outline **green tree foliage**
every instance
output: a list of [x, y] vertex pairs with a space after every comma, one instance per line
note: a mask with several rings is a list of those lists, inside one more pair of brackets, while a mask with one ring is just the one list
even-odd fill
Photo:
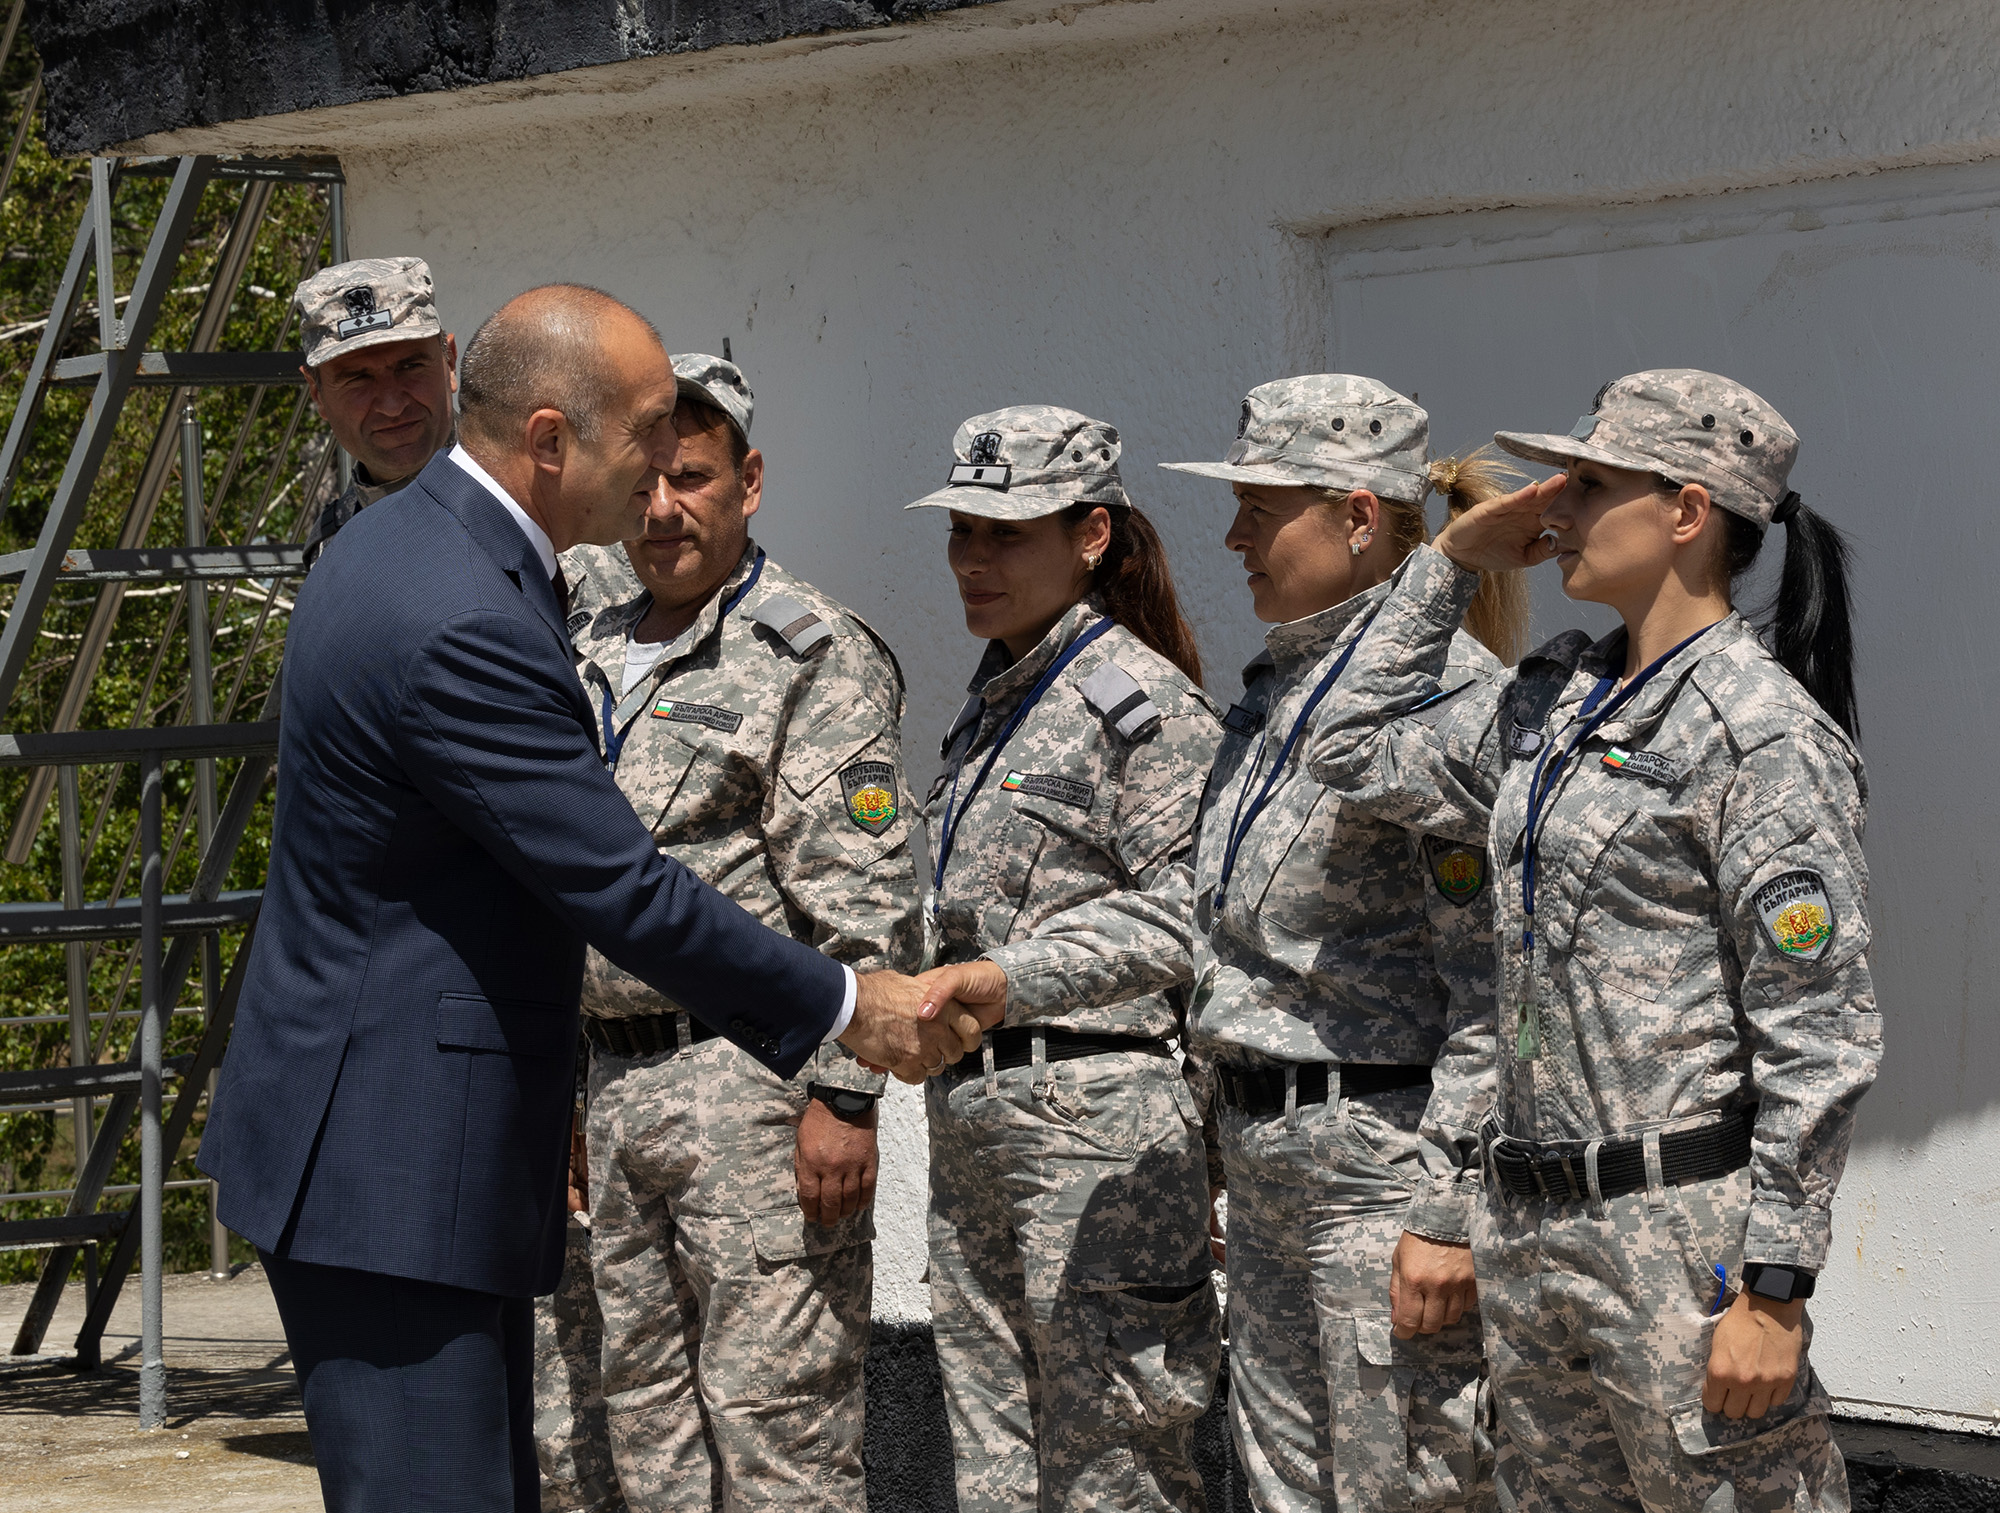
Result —
[[[214, 543], [297, 540], [331, 480], [329, 439], [298, 387], [198, 391], [208, 538]], [[51, 158], [35, 123], [0, 208], [0, 418], [13, 415], [90, 196], [87, 162]], [[182, 723], [190, 718], [186, 587], [136, 584], [118, 600], [113, 632], [81, 708], [83, 729]], [[73, 545], [180, 545], [185, 538], [176, 413], [168, 414], [172, 388], [138, 388], [124, 410]], [[329, 252], [327, 195], [317, 187], [275, 185], [219, 343], [225, 350], [293, 347], [289, 295], [299, 279], [325, 263]], [[208, 587], [216, 720], [259, 719], [278, 664], [294, 581]], [[23, 1023], [68, 1012], [64, 948], [0, 949], [0, 1069], [68, 1065], [72, 1056], [67, 1022]], [[80, 783], [87, 900], [135, 896], [138, 890], [136, 769], [82, 768]], [[50, 395], [0, 521], [0, 553], [21, 550], [36, 542], [90, 399], [88, 386]], [[80, 585], [52, 596], [33, 658], [0, 728], [25, 732], [51, 729], [103, 585]], [[208, 187], [148, 349], [186, 349], [246, 189], [224, 181]], [[76, 1170], [72, 1108], [0, 1114], [0, 1193], [67, 1188]], [[86, 948], [93, 1060], [122, 1060], [137, 1033], [138, 943], [114, 942]], [[169, 180], [127, 171], [113, 196], [117, 290], [130, 290]], [[0, 865], [0, 902], [61, 899], [57, 804], [42, 809], [25, 866]], [[183, 762], [166, 768], [167, 891], [186, 891], [195, 877], [194, 768]], [[171, 1270], [207, 1266], [207, 1191], [196, 1187], [167, 1193], [165, 1246]], [[269, 857], [269, 784], [226, 886], [261, 886]], [[0, 147], [5, 147], [36, 73], [33, 55], [19, 47], [0, 78]], [[167, 1055], [193, 1051], [201, 1035], [202, 982], [196, 969], [168, 1026]], [[172, 446], [173, 468], [143, 534], [131, 518], [149, 457], [160, 443]], [[0, 837], [14, 829], [30, 791], [31, 773], [0, 769]], [[65, 356], [97, 350], [97, 291], [88, 277]], [[33, 1277], [40, 1253], [0, 1252], [0, 1282]], [[7, 1203], [0, 1218], [60, 1214], [60, 1199]], [[136, 1125], [121, 1151], [113, 1183], [137, 1182]], [[170, 1177], [194, 1178], [192, 1137]], [[217, 782], [225, 797], [238, 763], [220, 762]], [[225, 972], [239, 941], [225, 934], [221, 956]], [[11, 612], [14, 586], [0, 586], [0, 613]]]

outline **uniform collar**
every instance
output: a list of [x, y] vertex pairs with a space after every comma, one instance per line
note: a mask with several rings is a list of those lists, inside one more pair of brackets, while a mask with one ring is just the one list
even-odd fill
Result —
[[[652, 605], [651, 591], [643, 591], [634, 598], [599, 612], [574, 643], [581, 657], [615, 688], [614, 672], [622, 678], [626, 645], [635, 629]], [[714, 636], [720, 628], [720, 606], [740, 587], [754, 569], [759, 548], [753, 539], [748, 540], [739, 561], [729, 576], [702, 605], [694, 620], [672, 641], [648, 681], [655, 682], [663, 672]]]
[[[1298, 664], [1316, 662], [1341, 641], [1351, 629], [1367, 619], [1390, 593], [1396, 579], [1392, 578], [1312, 616], [1272, 627], [1264, 637], [1270, 663], [1279, 668], [1289, 670]], [[1245, 668], [1246, 683], [1264, 658], [1260, 656]]]
[[[1629, 702], [1600, 728], [1599, 735], [1605, 731], [1630, 732], [1644, 728], [1658, 719], [1684, 680], [1701, 660], [1723, 652], [1752, 631], [1740, 613], [1733, 611], [1674, 655]], [[1622, 625], [1586, 649], [1560, 703], [1581, 703], [1604, 676], [1618, 676], [1624, 668], [1628, 633]]]
[[989, 713], [1021, 697], [1075, 639], [1105, 615], [1102, 603], [1094, 596], [1075, 604], [1025, 657], [1009, 665], [1004, 642], [991, 641], [968, 689], [982, 699]]

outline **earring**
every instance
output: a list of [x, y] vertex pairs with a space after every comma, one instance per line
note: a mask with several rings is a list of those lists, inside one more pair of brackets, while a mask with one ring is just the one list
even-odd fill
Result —
[[1094, 553], [1086, 555], [1084, 559], [1086, 566], [1089, 570], [1094, 571], [1098, 568], [1102, 559], [1101, 554]]

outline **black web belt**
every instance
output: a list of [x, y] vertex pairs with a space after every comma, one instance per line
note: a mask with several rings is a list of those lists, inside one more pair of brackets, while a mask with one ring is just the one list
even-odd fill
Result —
[[[1045, 1059], [1051, 1063], [1102, 1054], [1132, 1052], [1154, 1055], [1170, 1055], [1171, 1045], [1164, 1039], [1051, 1029], [1041, 1030], [1045, 1043]], [[1031, 1027], [1014, 1026], [989, 1031], [996, 1072], [1028, 1066], [1033, 1062], [1033, 1036], [1038, 1032]], [[949, 1082], [983, 1073], [983, 1053], [974, 1051], [945, 1069], [943, 1076]]]
[[678, 1022], [684, 1018], [688, 1021], [691, 1045], [720, 1037], [720, 1032], [707, 1026], [697, 1019], [676, 1012], [627, 1018], [601, 1018], [588, 1015], [583, 1017], [584, 1034], [594, 1047], [628, 1060], [679, 1051], [680, 1046]]
[[[1215, 1067], [1219, 1099], [1225, 1107], [1254, 1116], [1266, 1116], [1286, 1111], [1286, 1068], [1282, 1066], [1249, 1067], [1220, 1064]], [[1339, 1089], [1343, 1097], [1362, 1097], [1432, 1084], [1432, 1070], [1430, 1066], [1358, 1063], [1339, 1063], [1338, 1067]], [[1329, 1063], [1304, 1063], [1297, 1066], [1296, 1107], [1326, 1103], [1330, 1084]]]
[[[1521, 1199], [1545, 1198], [1558, 1202], [1580, 1202], [1589, 1198], [1588, 1141], [1570, 1141], [1541, 1144], [1496, 1135], [1488, 1139], [1486, 1155], [1495, 1175], [1507, 1192]], [[1663, 1183], [1671, 1184], [1711, 1180], [1727, 1175], [1749, 1164], [1754, 1106], [1700, 1127], [1662, 1133], [1659, 1139]], [[1622, 1136], [1597, 1142], [1597, 1189], [1602, 1198], [1615, 1198], [1647, 1188], [1643, 1136]]]

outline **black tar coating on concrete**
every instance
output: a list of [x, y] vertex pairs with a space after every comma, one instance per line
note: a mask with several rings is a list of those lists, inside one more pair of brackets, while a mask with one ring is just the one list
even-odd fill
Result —
[[55, 153], [84, 153], [150, 133], [416, 93], [454, 89], [645, 57], [881, 26], [992, 0], [145, 0], [143, 0], [30, 0], [27, 25], [44, 65], [46, 139]]
[[[875, 1323], [867, 1366], [867, 1413], [864, 1449], [870, 1513], [956, 1513], [949, 1433], [930, 1325]], [[1942, 1433], [1837, 1419], [1833, 1431], [1847, 1462], [1854, 1513], [2000, 1513], [2000, 1437]], [[1211, 1408], [1195, 1429], [1195, 1458], [1204, 1482], [1209, 1513], [1252, 1513], [1248, 1493], [1228, 1438], [1226, 1362]]]

